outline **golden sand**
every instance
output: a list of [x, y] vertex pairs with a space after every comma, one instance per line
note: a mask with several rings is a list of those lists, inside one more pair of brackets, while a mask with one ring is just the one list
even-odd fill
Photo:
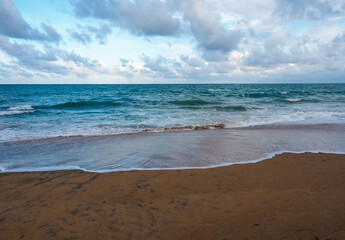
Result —
[[345, 239], [345, 155], [327, 154], [296, 154], [286, 153], [258, 163], [238, 165], [201, 170], [130, 171], [98, 174], [79, 171], [66, 171], [23, 173], [0, 173], [0, 239], [220, 239], [296, 239], [311, 240], [316, 237], [321, 240], [328, 239]]

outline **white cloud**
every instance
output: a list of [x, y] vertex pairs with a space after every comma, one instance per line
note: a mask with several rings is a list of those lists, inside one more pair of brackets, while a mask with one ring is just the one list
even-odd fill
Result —
[[[22, 78], [36, 76], [42, 74], [65, 77], [77, 81], [89, 80], [97, 82], [154, 82], [165, 81], [174, 82], [253, 81], [265, 79], [288, 79], [292, 77], [301, 80], [327, 76], [331, 79], [344, 79], [344, 70], [345, 34], [344, 27], [345, 5], [343, 0], [291, 0], [266, 0], [258, 1], [240, 0], [164, 0], [71, 0], [72, 12], [66, 12], [75, 16], [75, 22], [65, 27], [65, 32], [62, 36], [49, 25], [43, 23], [40, 29], [34, 28], [22, 17], [21, 10], [16, 7], [11, 0], [0, 0], [0, 49], [6, 57], [0, 56], [0, 76], [16, 76]], [[51, 45], [55, 42], [61, 45]]]
[[44, 41], [59, 42], [61, 39], [61, 35], [57, 31], [47, 24], [43, 23], [41, 25], [43, 32], [31, 27], [24, 19], [16, 7], [12, 0], [0, 0], [0, 34], [9, 37], [23, 39], [28, 39], [33, 40]]

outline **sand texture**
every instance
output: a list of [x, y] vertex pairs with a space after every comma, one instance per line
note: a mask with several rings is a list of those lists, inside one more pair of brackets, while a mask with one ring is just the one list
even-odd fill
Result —
[[101, 174], [78, 171], [37, 172], [33, 173], [0, 173], [0, 239], [158, 239], [296, 239], [311, 240], [316, 237], [321, 240], [332, 239], [345, 239], [345, 155], [329, 154], [298, 154], [286, 153], [258, 163], [200, 170], [139, 171], [106, 173]]

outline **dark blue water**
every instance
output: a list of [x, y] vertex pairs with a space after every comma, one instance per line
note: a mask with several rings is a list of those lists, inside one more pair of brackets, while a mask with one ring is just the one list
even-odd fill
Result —
[[0, 142], [43, 138], [61, 136], [88, 135], [108, 135], [140, 131], [162, 131], [176, 127], [180, 130], [193, 128], [200, 126], [223, 124], [218, 126], [227, 128], [253, 126], [267, 124], [282, 124], [345, 123], [345, 84], [331, 84], [259, 85], [255, 84], [243, 85], [217, 85], [210, 85], [0, 85]]

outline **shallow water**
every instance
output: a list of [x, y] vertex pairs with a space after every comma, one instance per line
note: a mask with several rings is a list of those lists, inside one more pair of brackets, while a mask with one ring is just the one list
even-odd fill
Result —
[[156, 169], [203, 168], [259, 161], [280, 152], [324, 152], [345, 153], [345, 124], [333, 124], [331, 125], [280, 125], [233, 129], [205, 130], [131, 134], [108, 136], [74, 137], [66, 137], [16, 142], [0, 143], [0, 168], [2, 172], [15, 171], [13, 172], [26, 171], [54, 170], [65, 169], [82, 169], [88, 171], [102, 172], [141, 169]]

